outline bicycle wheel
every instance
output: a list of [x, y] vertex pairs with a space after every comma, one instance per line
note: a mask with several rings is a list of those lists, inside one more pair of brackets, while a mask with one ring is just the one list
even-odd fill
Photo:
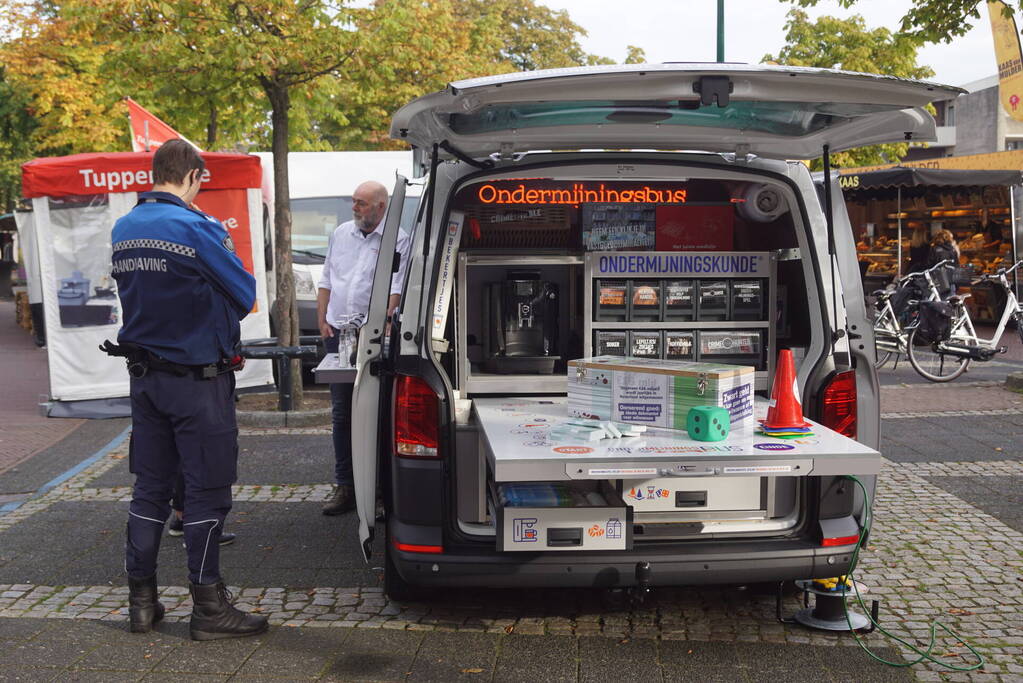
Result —
[[875, 369], [880, 369], [892, 358], [893, 354], [891, 351], [877, 350], [877, 358], [874, 364]]
[[947, 382], [955, 379], [961, 375], [967, 370], [971, 359], [960, 356], [939, 352], [936, 344], [927, 344], [916, 341], [917, 328], [913, 328], [909, 334], [907, 344], [908, 357], [913, 368], [924, 378], [933, 382]]

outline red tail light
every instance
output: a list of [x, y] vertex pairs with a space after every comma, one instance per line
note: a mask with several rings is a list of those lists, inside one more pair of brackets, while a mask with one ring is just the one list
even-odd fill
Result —
[[829, 428], [850, 438], [856, 438], [857, 432], [857, 395], [855, 377], [855, 371], [850, 370], [835, 374], [825, 388], [823, 394], [821, 422]]
[[423, 379], [414, 376], [400, 375], [395, 379], [394, 406], [395, 451], [398, 456], [425, 458], [438, 457], [439, 413], [439, 399], [434, 391]]
[[832, 547], [856, 544], [859, 540], [859, 535], [852, 535], [852, 536], [824, 538], [821, 543], [822, 547]]
[[400, 551], [407, 552], [437, 554], [443, 553], [443, 546], [439, 545], [430, 545], [408, 544], [402, 543], [392, 537], [392, 543], [395, 548]]

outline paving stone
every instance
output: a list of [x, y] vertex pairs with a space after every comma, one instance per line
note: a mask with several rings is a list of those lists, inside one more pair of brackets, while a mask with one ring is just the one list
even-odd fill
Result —
[[279, 628], [273, 630], [260, 646], [251, 654], [238, 671], [239, 675], [259, 676], [283, 678], [308, 678], [317, 676], [326, 669], [333, 656], [350, 633], [333, 629], [309, 630], [294, 628]]
[[201, 642], [190, 640], [188, 636], [188, 626], [185, 621], [160, 627], [162, 631], [169, 632], [179, 636], [180, 644], [154, 667], [154, 672], [176, 672], [198, 674], [234, 674], [268, 638], [268, 634], [252, 637]]
[[614, 681], [643, 683], [658, 679], [661, 673], [658, 658], [658, 641], [646, 639], [619, 641], [596, 637], [579, 638], [579, 680], [583, 682], [592, 681], [596, 683], [606, 682], [613, 671]]
[[577, 681], [578, 638], [564, 636], [549, 636], [543, 637], [520, 635], [502, 637], [495, 673], [492, 680], [496, 683], [504, 681], [513, 682], [528, 680], [561, 681]]
[[[835, 681], [862, 669], [862, 680], [900, 680], [864, 667], [864, 656], [850, 639], [773, 623], [773, 594], [765, 599], [721, 588], [656, 590], [657, 606], [618, 612], [600, 604], [589, 590], [471, 591], [438, 592], [436, 601], [406, 608], [383, 598], [377, 574], [364, 567], [354, 548], [352, 516], [330, 520], [319, 515], [314, 502], [297, 503], [293, 500], [318, 493], [317, 483], [281, 488], [288, 496], [275, 498], [269, 487], [239, 489], [240, 497], [261, 495], [268, 502], [239, 505], [238, 522], [242, 532], [262, 514], [296, 523], [314, 522], [330, 530], [332, 542], [350, 555], [351, 565], [334, 561], [316, 549], [303, 555], [302, 543], [279, 532], [289, 525], [260, 527], [260, 542], [244, 545], [245, 537], [221, 555], [241, 563], [229, 573], [241, 606], [257, 605], [278, 622], [302, 627], [273, 629], [272, 633], [328, 634], [340, 642], [342, 634], [356, 633], [371, 639], [393, 634], [422, 639], [486, 637], [494, 642], [495, 661], [488, 670], [496, 680], [514, 671], [526, 677], [531, 669], [504, 662], [504, 642], [528, 652], [523, 640], [557, 644], [559, 656], [578, 662], [577, 677], [599, 670], [602, 653], [632, 650], [639, 671], [645, 671], [647, 647], [661, 650], [665, 680], [695, 680], [686, 676], [750, 678], [757, 669], [740, 656], [720, 657], [711, 674], [699, 667], [687, 673], [678, 667], [714, 647], [722, 653], [758, 652], [765, 679], [779, 678], [772, 669], [815, 658], [825, 662], [816, 674], [833, 669]], [[881, 599], [885, 626], [901, 637], [929, 637], [929, 619], [939, 617], [990, 656], [991, 669], [971, 676], [1019, 677], [1023, 654], [1019, 577], [1023, 572], [1023, 536], [1015, 523], [1023, 475], [1018, 453], [967, 461], [962, 450], [943, 460], [929, 455], [899, 463], [886, 462], [879, 483], [871, 548], [863, 551], [858, 577]], [[86, 667], [111, 658], [143, 675], [150, 660], [126, 632], [126, 592], [118, 572], [120, 533], [101, 534], [104, 525], [123, 529], [123, 491], [115, 487], [75, 482], [22, 509], [21, 516], [0, 515], [0, 549], [17, 548], [17, 577], [0, 561], [0, 663], [27, 655], [26, 642], [36, 643], [32, 655], [92, 676]], [[157, 670], [182, 653], [187, 667], [190, 653], [209, 653], [187, 639], [188, 602], [185, 582], [175, 581], [172, 571], [183, 573], [183, 553], [177, 543], [163, 544], [172, 562], [161, 561], [161, 594], [170, 611], [159, 631], [179, 639]], [[72, 551], [46, 548], [35, 555], [25, 539], [45, 533], [56, 513], [93, 516], [95, 541], [80, 557]], [[193, 672], [220, 680], [248, 661], [229, 651], [222, 664], [212, 665], [200, 657]], [[48, 638], [49, 626], [85, 624], [104, 634], [95, 641], [80, 633], [63, 645]], [[326, 680], [347, 679], [356, 658], [382, 649], [347, 654], [347, 663], [324, 662]], [[377, 664], [380, 679], [389, 679], [402, 663], [391, 659]], [[5, 635], [5, 622], [23, 622], [44, 627]], [[953, 433], [947, 419], [925, 422], [933, 434]], [[311, 564], [328, 561], [316, 569], [288, 564], [298, 557]], [[358, 566], [365, 579], [355, 580], [344, 566]], [[402, 657], [415, 657], [416, 648], [393, 650]], [[25, 568], [35, 571], [35, 583], [24, 583]], [[850, 660], [828, 658], [833, 652], [849, 653]], [[912, 427], [914, 418], [888, 421]], [[992, 427], [1006, 416], [988, 416]], [[554, 665], [551, 678], [558, 679], [562, 670]], [[307, 537], [322, 533], [314, 528], [303, 532]], [[248, 648], [243, 638], [230, 647]], [[47, 618], [28, 622], [25, 614]], [[801, 680], [801, 668], [788, 678]], [[575, 643], [575, 653], [560, 644]], [[273, 505], [275, 513], [258, 513]], [[417, 667], [419, 657], [404, 664]]]
[[324, 676], [323, 680], [383, 681], [404, 680], [413, 662], [423, 635], [407, 631], [385, 630], [352, 630], [341, 644]]

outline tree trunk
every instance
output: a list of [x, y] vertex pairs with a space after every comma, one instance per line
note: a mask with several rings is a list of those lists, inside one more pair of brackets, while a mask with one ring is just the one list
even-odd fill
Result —
[[209, 118], [207, 128], [206, 145], [206, 149], [214, 152], [217, 135], [217, 111], [215, 103], [211, 100], [208, 102], [209, 114]]
[[[275, 264], [277, 276], [277, 285], [275, 309], [279, 343], [283, 346], [293, 346], [299, 343], [299, 327], [292, 259], [291, 235], [292, 221], [289, 199], [290, 195], [287, 160], [289, 148], [289, 91], [287, 85], [276, 81], [265, 81], [264, 86], [272, 107], [272, 143], [274, 178]], [[293, 409], [301, 409], [303, 396], [302, 386], [301, 359], [293, 359], [291, 368]]]

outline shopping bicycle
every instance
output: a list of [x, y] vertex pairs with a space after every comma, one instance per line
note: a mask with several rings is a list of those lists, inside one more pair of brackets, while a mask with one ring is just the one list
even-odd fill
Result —
[[[875, 291], [875, 313], [873, 326], [875, 339], [876, 356], [875, 367], [880, 368], [894, 356], [896, 368], [900, 355], [908, 355], [908, 340], [910, 332], [915, 324], [919, 301], [938, 301], [942, 299], [934, 274], [941, 269], [955, 267], [951, 260], [944, 260], [924, 271], [909, 273], [898, 280], [895, 286], [888, 289]], [[923, 298], [911, 298], [914, 287], [920, 294], [926, 294]]]
[[935, 382], [945, 382], [953, 380], [967, 371], [971, 361], [988, 362], [997, 354], [1007, 352], [1007, 347], [998, 345], [1010, 319], [1014, 321], [1023, 342], [1023, 312], [1008, 277], [1023, 264], [1021, 259], [1008, 269], [1003, 268], [972, 281], [972, 284], [988, 281], [994, 282], [1001, 286], [1007, 298], [1004, 310], [993, 336], [989, 339], [978, 337], [964, 301], [969, 295], [953, 296], [946, 300], [952, 307], [950, 332], [945, 339], [931, 342], [923, 342], [918, 339], [918, 326], [909, 330], [906, 345], [910, 362], [915, 371], [926, 379]]

